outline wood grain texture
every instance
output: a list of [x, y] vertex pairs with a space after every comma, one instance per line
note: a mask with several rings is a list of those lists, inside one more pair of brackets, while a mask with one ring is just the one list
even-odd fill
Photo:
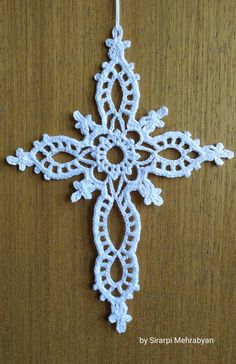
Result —
[[[118, 335], [106, 319], [109, 312], [109, 305], [98, 300], [97, 293], [92, 290], [93, 278], [93, 267], [96, 255], [91, 229], [94, 200], [72, 204], [69, 199], [72, 189], [72, 181], [48, 182], [28, 170], [21, 174], [4, 162], [5, 156], [13, 153], [16, 147], [30, 148], [33, 140], [40, 138], [42, 134], [77, 136], [71, 116], [72, 111], [79, 109], [83, 114], [92, 113], [98, 120], [94, 99], [95, 83], [92, 78], [106, 58], [105, 39], [109, 37], [114, 21], [114, 2], [110, 0], [0, 0], [1, 49], [0, 56], [1, 195], [0, 284], [0, 364], [57, 364], [100, 363], [227, 364], [236, 362], [235, 323], [236, 319], [235, 284], [236, 243], [235, 238], [236, 205], [235, 160], [227, 161], [221, 169], [207, 163], [189, 179], [171, 180], [156, 178], [154, 183], [163, 189], [164, 205], [159, 208], [145, 205], [137, 195], [133, 197], [142, 216], [142, 232], [138, 252], [141, 290], [128, 305], [133, 318], [125, 335]], [[128, 59], [136, 63], [136, 71], [141, 74], [141, 100], [138, 117], [162, 105], [168, 106], [170, 113], [166, 120], [166, 130], [189, 130], [206, 145], [221, 141], [230, 149], [235, 149], [236, 75], [236, 0], [124, 0], [122, 4], [121, 19], [126, 39], [132, 40], [132, 47], [127, 53]], [[139, 337], [199, 336], [215, 338], [215, 344], [207, 346], [187, 345], [139, 345]], [[110, 226], [113, 235], [120, 236], [119, 218], [112, 220]]]

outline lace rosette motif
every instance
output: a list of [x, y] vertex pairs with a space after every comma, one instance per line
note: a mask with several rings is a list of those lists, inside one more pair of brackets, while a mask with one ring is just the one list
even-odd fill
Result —
[[[141, 223], [139, 214], [131, 200], [130, 192], [137, 191], [143, 196], [145, 205], [153, 204], [159, 206], [163, 203], [160, 189], [155, 187], [148, 178], [149, 173], [170, 178], [190, 176], [192, 171], [200, 168], [202, 162], [210, 161], [222, 166], [224, 158], [229, 159], [233, 157], [233, 152], [225, 149], [222, 143], [201, 147], [199, 139], [192, 139], [190, 132], [166, 132], [153, 138], [150, 134], [157, 128], [161, 128], [165, 125], [162, 120], [168, 113], [167, 107], [163, 107], [157, 111], [151, 111], [139, 120], [135, 118], [139, 103], [140, 95], [138, 83], [139, 76], [133, 72], [134, 65], [126, 61], [124, 52], [130, 45], [130, 41], [122, 41], [123, 29], [119, 26], [113, 29], [113, 38], [107, 40], [109, 62], [102, 63], [102, 72], [94, 77], [97, 81], [96, 98], [97, 107], [101, 118], [101, 125], [95, 123], [90, 115], [84, 116], [78, 111], [74, 111], [75, 126], [84, 136], [82, 142], [65, 136], [49, 136], [45, 134], [41, 141], [35, 141], [31, 150], [27, 152], [20, 148], [16, 149], [16, 156], [7, 156], [7, 162], [12, 165], [18, 165], [19, 170], [24, 171], [26, 167], [34, 166], [35, 173], [42, 173], [46, 180], [54, 179], [58, 180], [65, 179], [82, 174], [84, 178], [79, 182], [74, 182], [75, 191], [71, 197], [72, 202], [76, 202], [82, 197], [90, 200], [94, 191], [99, 189], [100, 193], [94, 208], [93, 229], [94, 239], [98, 254], [95, 265], [95, 280], [94, 289], [100, 291], [100, 299], [109, 301], [111, 305], [111, 313], [109, 317], [109, 321], [116, 324], [116, 328], [119, 333], [126, 332], [126, 323], [130, 321], [131, 317], [127, 312], [127, 306], [126, 301], [133, 298], [133, 292], [139, 290], [139, 267], [136, 255], [136, 251], [140, 236]], [[117, 250], [110, 239], [108, 228], [108, 215], [116, 203], [125, 221], [125, 233], [120, 246]], [[112, 89], [116, 80], [119, 84], [123, 95], [118, 111], [112, 100]], [[112, 279], [110, 272], [112, 266], [118, 258], [123, 270], [122, 278], [116, 282]], [[124, 158], [118, 163], [111, 163], [107, 155], [113, 147], [119, 148]], [[177, 150], [179, 154], [179, 158], [175, 160], [170, 160], [161, 156], [160, 152], [171, 148]], [[69, 162], [59, 163], [53, 157], [61, 151], [69, 154], [73, 157]], [[104, 180], [96, 178], [97, 172], [102, 172], [106, 176]], [[134, 131], [139, 137], [138, 142], [128, 135]], [[135, 178], [130, 177], [135, 170]]]

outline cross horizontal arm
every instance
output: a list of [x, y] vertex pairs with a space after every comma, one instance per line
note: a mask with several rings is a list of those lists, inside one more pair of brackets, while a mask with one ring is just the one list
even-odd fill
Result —
[[[86, 155], [92, 150], [85, 141], [78, 141], [72, 138], [64, 136], [49, 136], [44, 133], [42, 141], [34, 141], [33, 147], [29, 152], [25, 152], [21, 147], [16, 150], [16, 156], [8, 156], [6, 159], [9, 164], [14, 165], [18, 165], [19, 171], [24, 171], [28, 167], [34, 166], [34, 172], [43, 174], [46, 180], [54, 179], [57, 180], [66, 179], [81, 174], [87, 169], [86, 165], [90, 166], [94, 164], [94, 160], [86, 159]], [[58, 162], [53, 158], [59, 153], [66, 153], [73, 158], [69, 161], [64, 163]]]
[[[143, 139], [143, 143], [148, 147], [142, 148], [149, 152], [149, 154], [145, 166], [145, 161], [140, 162], [140, 167], [148, 173], [152, 173], [161, 176], [169, 178], [185, 177], [189, 177], [192, 171], [200, 169], [203, 162], [213, 162], [220, 167], [224, 163], [223, 159], [229, 159], [233, 158], [234, 154], [232, 151], [225, 149], [223, 143], [217, 143], [216, 145], [200, 146], [200, 139], [191, 139], [191, 134], [188, 132], [180, 132], [178, 131], [174, 132], [170, 131], [156, 137]], [[176, 159], [169, 159], [163, 155], [167, 149], [176, 151], [179, 155]]]

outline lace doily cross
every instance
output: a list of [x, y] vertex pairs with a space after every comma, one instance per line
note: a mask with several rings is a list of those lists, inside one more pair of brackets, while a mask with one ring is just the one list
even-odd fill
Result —
[[[189, 177], [193, 170], [198, 170], [203, 162], [213, 162], [219, 166], [223, 164], [223, 159], [229, 159], [233, 157], [233, 152], [225, 149], [222, 143], [214, 145], [200, 146], [200, 141], [192, 138], [190, 132], [171, 131], [152, 137], [151, 132], [164, 126], [163, 118], [168, 114], [167, 108], [163, 107], [156, 111], [151, 111], [139, 120], [136, 119], [136, 112], [138, 108], [140, 96], [138, 83], [139, 75], [133, 72], [134, 64], [126, 62], [124, 50], [130, 46], [130, 42], [122, 40], [123, 29], [118, 24], [113, 30], [111, 39], [107, 40], [109, 61], [102, 64], [102, 72], [94, 76], [97, 82], [96, 95], [96, 103], [101, 120], [100, 124], [95, 123], [90, 115], [84, 116], [78, 111], [74, 111], [75, 128], [79, 129], [84, 136], [82, 141], [61, 135], [57, 136], [50, 136], [44, 134], [42, 140], [33, 142], [33, 148], [28, 152], [20, 148], [16, 149], [16, 156], [7, 156], [7, 162], [12, 165], [17, 165], [20, 171], [24, 171], [28, 167], [34, 167], [34, 173], [42, 173], [46, 180], [60, 180], [83, 174], [84, 178], [80, 181], [74, 182], [75, 191], [71, 197], [72, 203], [82, 198], [91, 199], [93, 191], [98, 190], [100, 194], [95, 204], [93, 222], [93, 234], [98, 254], [94, 268], [95, 278], [94, 289], [99, 291], [101, 301], [107, 300], [111, 305], [111, 313], [109, 317], [109, 321], [116, 324], [116, 328], [119, 333], [125, 332], [127, 322], [131, 321], [131, 317], [127, 312], [127, 306], [126, 301], [133, 298], [133, 293], [139, 290], [139, 267], [136, 254], [137, 245], [140, 237], [141, 224], [139, 214], [131, 199], [131, 191], [138, 191], [144, 199], [144, 203], [160, 206], [163, 202], [160, 189], [155, 187], [148, 177], [150, 173], [168, 178]], [[125, 233], [119, 248], [115, 248], [110, 238], [108, 227], [108, 216], [116, 203], [125, 222]], [[112, 97], [112, 91], [115, 82], [118, 82], [122, 91], [122, 98], [119, 108], [115, 107]], [[114, 281], [111, 276], [111, 268], [118, 258], [122, 268], [122, 278], [118, 281]], [[112, 163], [108, 157], [109, 151], [114, 147], [119, 148], [122, 154], [122, 160], [118, 163]], [[175, 149], [179, 154], [179, 158], [172, 160], [163, 157], [160, 153], [167, 149]], [[54, 157], [62, 152], [72, 155], [72, 160], [65, 163], [57, 162]], [[129, 132], [135, 132], [139, 137], [137, 142], [129, 136]], [[105, 173], [105, 179], [101, 180], [95, 177], [100, 172]], [[135, 180], [130, 178], [135, 170], [136, 176]], [[146, 157], [141, 158], [144, 152]]]

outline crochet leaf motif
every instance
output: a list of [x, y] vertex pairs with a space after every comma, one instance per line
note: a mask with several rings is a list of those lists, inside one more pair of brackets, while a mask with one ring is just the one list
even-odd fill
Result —
[[[98, 290], [102, 301], [107, 300], [111, 305], [111, 313], [108, 319], [112, 323], [116, 323], [116, 328], [119, 333], [125, 332], [127, 322], [131, 321], [131, 317], [127, 312], [127, 306], [126, 301], [133, 298], [133, 292], [139, 290], [139, 267], [136, 255], [136, 251], [140, 236], [141, 223], [139, 214], [131, 199], [131, 191], [138, 191], [144, 199], [144, 203], [159, 206], [163, 203], [160, 189], [155, 187], [148, 178], [149, 173], [169, 178], [182, 177], [189, 177], [192, 171], [200, 168], [202, 163], [207, 161], [222, 165], [225, 158], [229, 159], [233, 157], [233, 152], [225, 149], [222, 143], [201, 147], [199, 139], [192, 139], [190, 132], [169, 131], [152, 138], [151, 134], [155, 129], [164, 127], [163, 118], [168, 114], [168, 110], [165, 106], [156, 111], [152, 111], [137, 121], [135, 116], [138, 108], [140, 96], [138, 81], [140, 76], [133, 72], [134, 65], [125, 59], [124, 50], [130, 46], [130, 41], [122, 41], [123, 29], [119, 26], [113, 29], [112, 38], [107, 40], [109, 62], [102, 63], [102, 72], [94, 77], [97, 81], [96, 96], [97, 107], [101, 118], [101, 124], [95, 123], [90, 115], [84, 116], [78, 111], [73, 112], [76, 121], [75, 128], [79, 129], [84, 136], [82, 142], [62, 135], [56, 136], [43, 135], [42, 141], [34, 141], [32, 150], [26, 152], [20, 148], [16, 150], [16, 156], [7, 156], [7, 162], [12, 165], [18, 165], [19, 170], [24, 171], [26, 167], [34, 167], [35, 173], [42, 173], [46, 180], [61, 180], [82, 174], [85, 178], [79, 182], [74, 182], [75, 191], [71, 197], [72, 202], [76, 202], [82, 198], [91, 199], [94, 191], [99, 190], [100, 194], [94, 206], [93, 229], [94, 239], [98, 254], [95, 265], [95, 279], [94, 290]], [[112, 208], [116, 203], [123, 217], [125, 224], [125, 234], [119, 248], [115, 248], [110, 238], [108, 227], [108, 218]], [[122, 99], [118, 110], [114, 103], [112, 97], [112, 90], [115, 82], [119, 82], [122, 92]], [[120, 281], [114, 281], [111, 276], [111, 268], [117, 258], [121, 265], [123, 273]], [[108, 157], [108, 152], [114, 147], [119, 148], [124, 158], [118, 163], [112, 163]], [[179, 153], [179, 157], [173, 161], [160, 155], [165, 149], [173, 149]], [[71, 155], [71, 161], [64, 163], [59, 163], [54, 158], [57, 154], [63, 152]], [[138, 142], [129, 136], [130, 132], [138, 134]], [[105, 173], [105, 179], [101, 180], [96, 177], [99, 172]]]

